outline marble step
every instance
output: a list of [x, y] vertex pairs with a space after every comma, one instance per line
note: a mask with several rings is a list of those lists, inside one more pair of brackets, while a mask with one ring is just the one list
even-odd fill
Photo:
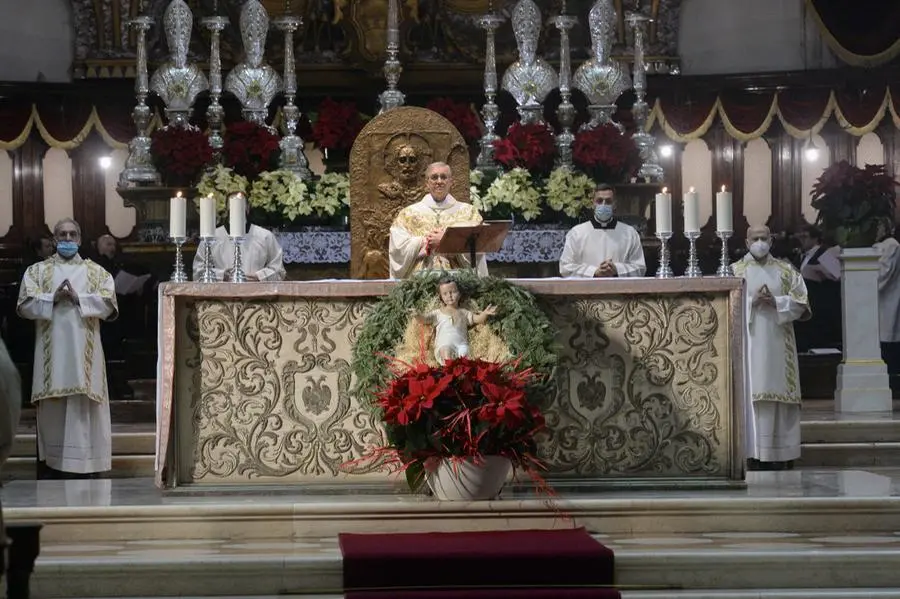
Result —
[[[155, 432], [150, 424], [150, 429], [142, 431], [114, 431], [112, 437], [112, 455], [153, 455], [155, 451]], [[12, 457], [29, 458], [33, 459], [36, 454], [36, 433], [20, 433], [16, 435], [11, 454]]]
[[900, 442], [850, 442], [836, 443], [803, 443], [801, 449], [801, 457], [796, 463], [796, 467], [829, 467], [852, 468], [900, 466]]
[[[705, 590], [697, 591], [693, 590], [635, 591], [621, 591], [622, 599], [900, 599], [900, 588], [888, 589], [860, 588], [844, 588], [842, 589], [792, 589], [742, 590]], [[339, 595], [333, 599], [340, 599]]]
[[[114, 454], [112, 458], [112, 469], [108, 475], [111, 478], [145, 478], [154, 476], [154, 455], [132, 455]], [[31, 457], [12, 457], [3, 465], [2, 478], [5, 481], [32, 480], [36, 478], [37, 466], [35, 458]]]

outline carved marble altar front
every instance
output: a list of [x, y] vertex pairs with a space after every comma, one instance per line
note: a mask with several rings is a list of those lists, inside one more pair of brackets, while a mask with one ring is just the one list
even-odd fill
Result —
[[[351, 394], [350, 351], [371, 306], [395, 284], [388, 281], [324, 281], [233, 284], [163, 284], [162, 293], [160, 417], [157, 480], [159, 486], [336, 483], [383, 481], [393, 474], [354, 461], [385, 442], [377, 416]], [[549, 431], [540, 448], [551, 481], [625, 484], [706, 485], [738, 484], [743, 480], [742, 431], [742, 342], [741, 281], [717, 279], [523, 280], [519, 282], [536, 294], [559, 332], [560, 356], [556, 394], [545, 403]]]

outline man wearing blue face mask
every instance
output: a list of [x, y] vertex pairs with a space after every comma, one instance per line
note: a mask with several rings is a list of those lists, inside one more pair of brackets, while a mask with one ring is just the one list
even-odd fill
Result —
[[101, 341], [100, 322], [118, 316], [114, 280], [108, 272], [92, 261], [79, 257], [81, 234], [79, 225], [73, 219], [62, 219], [54, 228], [56, 254], [28, 268], [19, 288], [17, 311], [20, 316], [35, 321], [36, 331], [32, 393], [32, 403], [36, 404], [39, 460], [45, 463], [52, 478], [88, 477], [111, 469], [111, 428], [104, 355]]
[[576, 226], [568, 232], [559, 262], [560, 274], [564, 277], [642, 277], [646, 270], [644, 254], [640, 236], [634, 228], [616, 219], [614, 189], [609, 184], [600, 184], [596, 187], [593, 198], [594, 210], [591, 220]]

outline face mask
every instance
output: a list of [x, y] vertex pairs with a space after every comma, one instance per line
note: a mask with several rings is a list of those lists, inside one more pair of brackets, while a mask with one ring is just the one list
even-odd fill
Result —
[[613, 215], [613, 208], [611, 205], [603, 204], [599, 204], [594, 207], [594, 215], [596, 220], [600, 222], [607, 222], [612, 219]]
[[749, 250], [750, 252], [755, 258], [760, 259], [764, 257], [769, 254], [770, 248], [770, 244], [765, 241], [758, 240], [751, 243]]
[[59, 255], [65, 258], [71, 258], [78, 252], [79, 248], [79, 244], [73, 241], [59, 241], [56, 248]]

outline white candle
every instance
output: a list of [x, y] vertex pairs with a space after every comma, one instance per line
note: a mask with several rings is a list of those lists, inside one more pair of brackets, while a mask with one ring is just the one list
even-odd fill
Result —
[[717, 230], [720, 232], [733, 232], [733, 210], [732, 193], [727, 191], [723, 184], [721, 191], [716, 194]]
[[684, 194], [684, 230], [686, 233], [699, 232], [699, 197], [692, 186], [689, 191]]
[[216, 201], [212, 193], [207, 196], [200, 198], [200, 233], [201, 237], [213, 237], [215, 234], [216, 220]]
[[388, 16], [387, 39], [387, 44], [399, 45], [399, 19], [397, 1], [399, 0], [388, 0]]
[[229, 199], [229, 213], [230, 218], [229, 225], [229, 235], [232, 237], [242, 237], [245, 235], [246, 223], [246, 199], [242, 193], [233, 194]]
[[672, 223], [671, 194], [667, 193], [667, 188], [663, 188], [661, 193], [656, 194], [655, 199], [656, 229], [657, 234], [672, 232]]
[[170, 203], [170, 237], [175, 238], [181, 238], [186, 237], [186, 201], [181, 192], [177, 192], [176, 196], [171, 198]]

